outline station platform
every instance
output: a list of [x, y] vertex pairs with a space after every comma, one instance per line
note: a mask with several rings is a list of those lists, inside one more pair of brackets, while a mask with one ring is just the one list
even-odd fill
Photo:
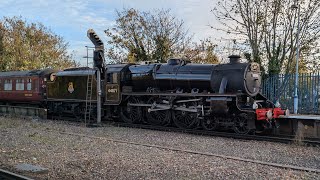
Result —
[[309, 120], [315, 120], [320, 121], [320, 115], [311, 115], [295, 114], [291, 114], [287, 116], [281, 115], [280, 114], [279, 118], [294, 119]]
[[315, 137], [320, 138], [320, 115], [312, 115], [294, 114], [289, 114], [291, 115], [284, 116], [280, 116], [278, 120], [278, 122], [280, 126], [280, 133], [288, 134], [292, 134], [303, 133], [305, 137]]

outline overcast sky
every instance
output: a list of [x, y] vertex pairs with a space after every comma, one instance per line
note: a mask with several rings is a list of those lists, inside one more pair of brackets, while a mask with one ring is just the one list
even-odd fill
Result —
[[217, 25], [214, 15], [209, 11], [214, 8], [217, 0], [143, 0], [59, 0], [0, 0], [0, 17], [6, 16], [10, 17], [15, 16], [21, 16], [29, 22], [40, 22], [51, 29], [54, 33], [63, 37], [69, 44], [69, 52], [73, 51], [75, 54], [76, 60], [84, 64], [85, 60], [83, 57], [86, 53], [86, 45], [92, 45], [86, 36], [86, 33], [89, 28], [95, 29], [99, 36], [106, 42], [106, 36], [102, 31], [113, 26], [115, 19], [115, 10], [125, 8], [134, 8], [145, 11], [152, 11], [152, 9], [166, 9], [170, 8], [173, 14], [185, 22], [185, 26], [194, 36], [194, 41], [198, 41], [201, 39], [208, 37], [219, 37], [219, 33], [211, 29], [208, 25]]

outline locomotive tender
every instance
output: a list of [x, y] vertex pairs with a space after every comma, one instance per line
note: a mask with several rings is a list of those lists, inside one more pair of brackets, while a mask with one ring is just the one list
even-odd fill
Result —
[[[98, 96], [102, 98], [102, 118], [107, 119], [119, 118], [127, 123], [145, 123], [155, 125], [168, 126], [173, 124], [178, 127], [188, 129], [201, 127], [206, 130], [227, 129], [233, 129], [236, 133], [245, 134], [251, 131], [268, 129], [276, 127], [276, 120], [280, 115], [284, 115], [285, 111], [277, 107], [260, 93], [261, 87], [261, 74], [259, 65], [255, 63], [240, 63], [240, 56], [230, 56], [230, 62], [226, 64], [194, 64], [182, 59], [170, 59], [164, 64], [157, 63], [141, 64], [116, 64], [104, 65], [104, 52], [103, 43], [93, 30], [88, 30], [88, 36], [95, 46], [94, 57], [94, 69], [85, 68], [71, 69], [51, 74], [46, 83], [46, 105], [50, 114], [71, 114], [78, 118], [83, 117], [88, 113], [94, 116], [97, 109]], [[101, 74], [101, 80], [96, 78], [97, 73]], [[97, 82], [101, 82], [102, 86], [98, 87]]]

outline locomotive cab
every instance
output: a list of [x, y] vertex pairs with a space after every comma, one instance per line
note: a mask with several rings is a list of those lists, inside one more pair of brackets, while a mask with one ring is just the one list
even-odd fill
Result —
[[122, 86], [129, 83], [130, 79], [130, 75], [127, 71], [130, 64], [120, 64], [116, 65], [107, 65], [107, 68], [105, 80], [105, 105], [117, 105], [121, 103], [121, 94]]

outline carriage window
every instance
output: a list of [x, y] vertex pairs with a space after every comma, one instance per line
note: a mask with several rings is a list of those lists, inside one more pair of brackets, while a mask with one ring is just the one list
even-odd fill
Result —
[[8, 79], [6, 81], [5, 79], [4, 86], [4, 90], [7, 91], [12, 90], [12, 80]]
[[16, 90], [18, 90], [23, 91], [24, 89], [24, 79], [17, 79], [16, 82]]
[[32, 90], [32, 79], [28, 79], [27, 84], [27, 90]]

